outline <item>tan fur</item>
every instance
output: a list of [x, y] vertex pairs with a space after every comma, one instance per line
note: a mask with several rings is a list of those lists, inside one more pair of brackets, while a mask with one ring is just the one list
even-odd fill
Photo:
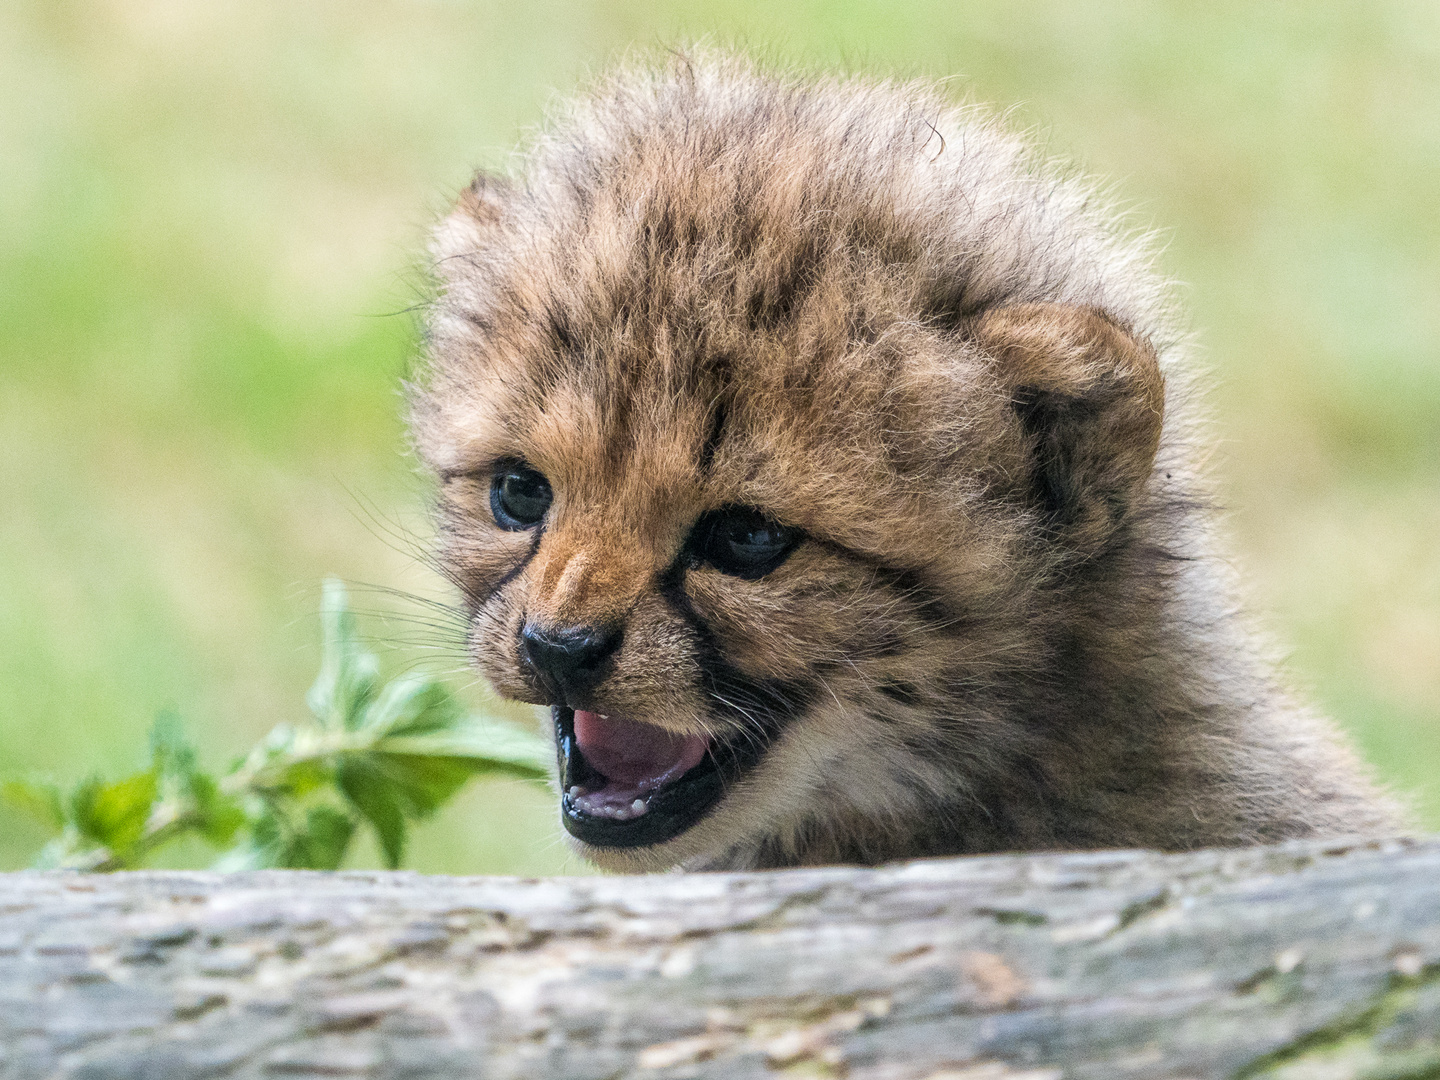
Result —
[[[1173, 849], [1391, 829], [1399, 822], [1330, 725], [1288, 697], [1236, 613], [1232, 587], [1212, 542], [1182, 335], [1146, 244], [1124, 234], [1086, 185], [1053, 169], [976, 110], [952, 108], [926, 86], [784, 78], [719, 55], [621, 71], [567, 108], [518, 162], [514, 182], [480, 176], [435, 236], [439, 293], [429, 319], [429, 367], [414, 391], [412, 424], [418, 450], [440, 476], [443, 561], [470, 605], [474, 660], [502, 694], [544, 702], [516, 649], [521, 624], [623, 623], [624, 642], [588, 708], [611, 710], [673, 730], [757, 741], [764, 751], [701, 822], [648, 849], [581, 848], [609, 868], [752, 867], [1033, 848], [1143, 846]], [[729, 505], [755, 506], [809, 537], [772, 573], [752, 581], [676, 562], [700, 513]], [[490, 517], [489, 477], [504, 460], [523, 460], [550, 480], [556, 499], [539, 531], [502, 532]]]

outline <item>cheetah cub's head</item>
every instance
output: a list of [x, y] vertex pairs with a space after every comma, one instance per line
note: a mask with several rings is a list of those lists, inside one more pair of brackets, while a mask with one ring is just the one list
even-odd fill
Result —
[[562, 821], [586, 857], [609, 868], [778, 865], [936, 851], [1024, 742], [1014, 714], [1047, 654], [1046, 622], [1069, 578], [1119, 545], [1152, 470], [1160, 433], [1163, 384], [1133, 297], [1146, 273], [1091, 216], [1082, 190], [1042, 174], [1010, 136], [914, 87], [785, 83], [721, 58], [617, 77], [571, 108], [529, 151], [515, 181], [480, 175], [439, 230], [434, 248], [441, 290], [429, 317], [429, 365], [413, 398], [415, 443], [440, 479], [442, 558], [469, 605], [473, 660], [502, 695], [550, 707], [558, 753]]

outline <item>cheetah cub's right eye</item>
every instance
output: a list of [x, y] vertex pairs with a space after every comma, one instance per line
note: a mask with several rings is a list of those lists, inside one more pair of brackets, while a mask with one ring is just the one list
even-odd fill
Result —
[[553, 501], [553, 494], [549, 483], [543, 475], [521, 463], [512, 462], [500, 465], [492, 479], [490, 504], [496, 522], [503, 530], [516, 531], [532, 528], [540, 523]]
[[757, 509], [746, 507], [728, 507], [703, 514], [693, 529], [689, 543], [691, 558], [696, 563], [706, 563], [727, 574], [749, 580], [757, 579], [771, 572], [783, 562], [803, 538], [802, 530], [777, 523]]

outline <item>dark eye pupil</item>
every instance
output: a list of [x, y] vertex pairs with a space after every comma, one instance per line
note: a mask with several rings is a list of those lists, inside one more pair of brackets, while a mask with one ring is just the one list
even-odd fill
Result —
[[739, 559], [754, 560], [767, 557], [783, 542], [776, 529], [767, 524], [756, 527], [743, 523], [734, 523], [730, 527], [725, 538], [731, 553]]
[[761, 577], [776, 568], [790, 553], [803, 536], [799, 530], [778, 524], [754, 508], [735, 507], [714, 511], [702, 516], [692, 533], [691, 552], [695, 562], [710, 564], [724, 573], [749, 579]]
[[549, 509], [553, 496], [549, 483], [541, 474], [525, 466], [511, 465], [503, 468], [494, 475], [491, 492], [491, 508], [498, 525], [511, 531], [530, 527], [539, 523]]

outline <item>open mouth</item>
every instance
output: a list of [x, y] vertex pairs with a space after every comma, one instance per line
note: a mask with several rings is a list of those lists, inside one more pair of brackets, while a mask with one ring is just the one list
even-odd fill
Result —
[[619, 717], [555, 706], [551, 708], [555, 724], [560, 769], [562, 819], [568, 832], [586, 843], [603, 847], [638, 847], [656, 844], [674, 837], [697, 822], [720, 798], [728, 769], [721, 766], [735, 756], [702, 735], [681, 736], [657, 726]]

